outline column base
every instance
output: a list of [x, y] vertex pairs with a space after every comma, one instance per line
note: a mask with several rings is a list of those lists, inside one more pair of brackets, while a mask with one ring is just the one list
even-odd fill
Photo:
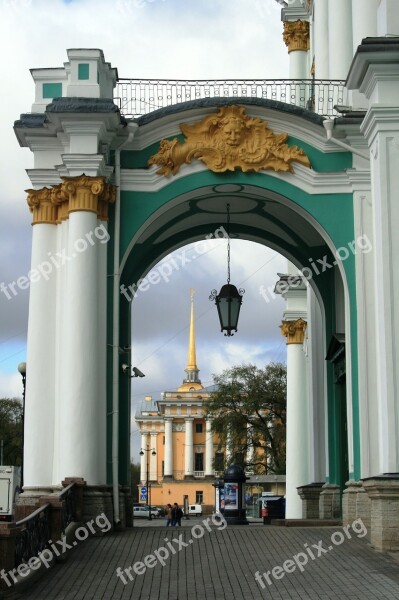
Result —
[[324, 485], [324, 481], [319, 483], [313, 483], [306, 485], [298, 487], [297, 491], [302, 501], [302, 519], [320, 519], [320, 509], [319, 505], [320, 501], [320, 495]]
[[384, 474], [380, 476], [372, 477], [363, 480], [363, 485], [371, 502], [371, 517], [370, 540], [372, 545], [378, 550], [384, 552], [395, 552], [399, 551], [399, 474]]
[[61, 485], [57, 486], [29, 487], [24, 486], [23, 491], [16, 500], [16, 503], [14, 519], [16, 521], [20, 521], [34, 512], [38, 506], [38, 503], [41, 497], [60, 493], [63, 489]]
[[320, 495], [319, 502], [319, 515], [320, 519], [335, 519], [340, 518], [341, 514], [340, 505], [340, 489], [338, 485], [328, 483], [323, 485]]
[[346, 488], [343, 493], [342, 502], [342, 517], [343, 525], [351, 525], [356, 519], [361, 519], [367, 529], [369, 534], [371, 511], [370, 502], [363, 486], [362, 481], [349, 480], [346, 484]]

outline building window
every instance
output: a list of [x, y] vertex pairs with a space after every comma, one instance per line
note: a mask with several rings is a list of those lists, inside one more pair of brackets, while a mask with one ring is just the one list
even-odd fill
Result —
[[161, 466], [162, 470], [162, 478], [164, 475], [164, 461], [162, 461], [162, 468]]
[[165, 436], [163, 436], [163, 445], [165, 445]]
[[224, 453], [222, 452], [216, 452], [215, 454], [214, 467], [215, 471], [224, 471]]
[[78, 80], [89, 80], [89, 76], [90, 68], [88, 63], [81, 63], [79, 64], [78, 65]]
[[203, 431], [203, 424], [201, 423], [196, 423], [195, 425], [196, 429], [196, 433], [202, 433]]
[[203, 453], [195, 453], [195, 471], [203, 471], [204, 469]]
[[202, 504], [203, 502], [203, 491], [196, 491], [196, 499], [195, 503], [198, 504]]

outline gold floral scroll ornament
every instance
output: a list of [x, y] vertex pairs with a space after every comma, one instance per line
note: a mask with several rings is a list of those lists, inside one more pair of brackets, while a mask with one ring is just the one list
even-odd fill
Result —
[[180, 128], [186, 139], [182, 144], [177, 138], [170, 140], [161, 140], [158, 152], [149, 159], [148, 164], [160, 166], [157, 173], [165, 175], [176, 174], [184, 163], [190, 164], [193, 159], [200, 159], [213, 172], [233, 171], [240, 168], [243, 172], [270, 169], [277, 171], [293, 171], [291, 164], [294, 160], [309, 167], [310, 163], [304, 151], [296, 146], [288, 146], [286, 142], [288, 133], [274, 134], [267, 126], [266, 121], [246, 115], [245, 108], [233, 105], [220, 107], [217, 113], [206, 117], [199, 122], [192, 125], [181, 123]]

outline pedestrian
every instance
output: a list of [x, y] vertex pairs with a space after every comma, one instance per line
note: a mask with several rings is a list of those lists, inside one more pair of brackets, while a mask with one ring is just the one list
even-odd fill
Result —
[[172, 525], [175, 526], [176, 526], [177, 522], [177, 506], [178, 506], [176, 502], [173, 504], [172, 511]]
[[172, 511], [174, 518], [173, 526], [181, 526], [181, 520], [183, 515], [183, 511], [182, 510], [178, 505], [175, 501]]
[[166, 524], [166, 526], [172, 526], [173, 524], [172, 506], [171, 505], [169, 502], [166, 506], [165, 514], [167, 519]]
[[180, 526], [181, 526], [181, 520], [183, 516], [183, 511], [177, 504], [177, 525]]

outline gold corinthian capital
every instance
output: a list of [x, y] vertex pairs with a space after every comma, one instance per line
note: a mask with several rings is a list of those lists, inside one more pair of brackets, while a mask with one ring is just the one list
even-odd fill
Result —
[[283, 321], [280, 327], [282, 335], [287, 338], [286, 344], [303, 344], [304, 338], [307, 323], [304, 319], [300, 319], [293, 321]]
[[284, 27], [283, 38], [285, 43], [288, 48], [288, 52], [299, 51], [305, 51], [309, 50], [309, 21], [296, 20], [298, 21], [284, 21]]
[[52, 201], [52, 189], [48, 188], [43, 188], [38, 190], [30, 189], [24, 190], [28, 194], [27, 201], [29, 208], [33, 215], [32, 224], [56, 224], [57, 216], [57, 208]]
[[105, 182], [105, 177], [92, 177], [84, 175], [76, 177], [62, 177], [63, 183], [38, 190], [29, 189], [24, 191], [28, 193], [27, 203], [33, 215], [32, 225], [41, 223], [52, 224], [58, 224], [67, 219], [71, 212], [82, 211], [95, 212], [100, 220], [104, 221], [108, 220], [108, 210], [109, 204], [114, 203], [116, 198], [116, 186]]

